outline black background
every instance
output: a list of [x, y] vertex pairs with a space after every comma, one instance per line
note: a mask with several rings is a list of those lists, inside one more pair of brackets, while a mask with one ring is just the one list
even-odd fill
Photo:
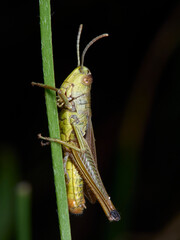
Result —
[[[98, 41], [88, 52], [85, 58], [85, 65], [91, 70], [94, 80], [92, 90], [92, 102], [93, 122], [96, 141], [99, 169], [106, 187], [115, 205], [122, 215], [122, 220], [117, 223], [109, 223], [99, 204], [91, 205], [87, 202], [87, 209], [83, 215], [78, 217], [71, 216], [72, 233], [73, 239], [120, 239], [120, 234], [126, 232], [145, 233], [149, 234], [159, 232], [179, 211], [179, 154], [180, 86], [179, 81], [180, 49], [178, 43], [180, 32], [177, 26], [180, 22], [180, 6], [177, 1], [147, 1], [143, 3], [132, 1], [51, 1], [53, 46], [56, 86], [60, 87], [61, 83], [77, 65], [76, 54], [76, 37], [80, 22], [84, 24], [81, 41], [81, 51], [92, 38], [102, 33], [108, 32], [110, 37]], [[38, 132], [48, 137], [48, 129], [43, 89], [31, 88], [31, 81], [43, 83], [38, 1], [13, 1], [2, 5], [1, 14], [1, 118], [1, 151], [13, 151], [16, 156], [17, 180], [24, 180], [30, 182], [32, 186], [32, 225], [33, 239], [58, 239], [59, 232], [50, 151], [49, 147], [42, 148], [37, 138]], [[147, 92], [138, 92], [138, 79], [144, 75], [143, 82]], [[124, 134], [124, 119], [128, 121], [135, 133], [130, 130]], [[129, 102], [134, 103], [132, 113], [136, 112], [137, 106], [137, 115], [127, 115]], [[159, 50], [158, 46], [162, 47], [161, 63], [154, 66], [153, 64], [159, 56]], [[153, 66], [150, 74], [154, 83], [152, 88], [147, 69], [148, 63]], [[147, 100], [148, 92], [151, 100], [148, 109], [141, 107]], [[160, 37], [163, 28], [166, 33], [166, 27], [169, 40]], [[141, 123], [141, 119], [145, 119], [143, 124], [136, 128], [136, 120]], [[173, 33], [168, 35], [169, 23]], [[141, 137], [136, 141], [139, 132], [143, 132]], [[167, 50], [170, 44], [174, 45], [171, 50]], [[140, 94], [140, 101], [136, 101]], [[156, 40], [159, 44], [155, 45]]]

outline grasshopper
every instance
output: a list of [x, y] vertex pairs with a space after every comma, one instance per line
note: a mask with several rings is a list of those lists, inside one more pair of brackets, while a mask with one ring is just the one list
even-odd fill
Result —
[[57, 105], [61, 110], [59, 114], [59, 121], [61, 133], [61, 139], [59, 139], [44, 137], [39, 133], [38, 137], [43, 140], [56, 142], [62, 145], [63, 149], [63, 158], [66, 181], [69, 211], [74, 214], [82, 214], [84, 209], [86, 208], [84, 194], [90, 202], [94, 203], [98, 200], [104, 211], [107, 217], [111, 221], [120, 221], [120, 216], [118, 212], [115, 208], [108, 195], [102, 181], [98, 170], [96, 152], [95, 141], [91, 118], [90, 92], [93, 79], [90, 70], [84, 66], [84, 58], [87, 51], [92, 44], [103, 37], [107, 37], [109, 34], [103, 34], [98, 36], [89, 42], [85, 48], [80, 59], [80, 38], [83, 26], [81, 23], [77, 37], [77, 52], [78, 66], [70, 74], [61, 85], [60, 89], [49, 86], [39, 83], [32, 82], [32, 84], [40, 87], [56, 91], [57, 95]]

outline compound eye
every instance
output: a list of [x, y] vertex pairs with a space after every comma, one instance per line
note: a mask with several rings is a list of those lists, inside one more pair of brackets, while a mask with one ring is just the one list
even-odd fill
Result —
[[92, 75], [90, 74], [86, 75], [85, 75], [82, 80], [82, 82], [83, 84], [88, 86], [92, 84], [93, 80]]

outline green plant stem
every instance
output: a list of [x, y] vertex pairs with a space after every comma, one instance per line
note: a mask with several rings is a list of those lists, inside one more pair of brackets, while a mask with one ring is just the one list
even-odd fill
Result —
[[[53, 165], [54, 176], [57, 206], [59, 220], [60, 234], [61, 240], [71, 240], [70, 225], [68, 208], [67, 199], [66, 188], [64, 176], [63, 162], [61, 146], [57, 143], [51, 142], [51, 149]], [[54, 74], [53, 57], [52, 47], [51, 24], [51, 19], [50, 0], [39, 0], [40, 14], [41, 41], [43, 67], [44, 81], [45, 85], [55, 86]], [[45, 90], [45, 93], [47, 112], [49, 131], [50, 137], [55, 138], [60, 138], [60, 131], [59, 127], [58, 114], [56, 102], [56, 93], [50, 90]]]

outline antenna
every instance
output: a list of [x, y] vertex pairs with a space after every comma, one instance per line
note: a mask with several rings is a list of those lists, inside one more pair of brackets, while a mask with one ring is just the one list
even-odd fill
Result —
[[83, 25], [84, 24], [80, 24], [77, 37], [77, 41], [76, 45], [77, 51], [77, 60], [78, 66], [81, 66], [81, 70], [82, 69], [84, 62], [84, 58], [87, 51], [90, 47], [94, 43], [100, 39], [106, 37], [110, 35], [106, 34], [108, 33], [102, 34], [98, 36], [93, 39], [88, 43], [83, 51], [81, 58], [81, 62], [80, 59], [80, 39], [82, 31]]
[[90, 46], [98, 40], [104, 37], [110, 36], [106, 33], [101, 35], [100, 35], [91, 40], [87, 45], [83, 51], [81, 58], [81, 69], [83, 66], [84, 62], [84, 58], [86, 53]]
[[76, 44], [77, 50], [77, 61], [79, 67], [80, 65], [80, 39], [83, 26], [83, 25], [82, 23], [79, 27], [77, 38], [77, 46]]

